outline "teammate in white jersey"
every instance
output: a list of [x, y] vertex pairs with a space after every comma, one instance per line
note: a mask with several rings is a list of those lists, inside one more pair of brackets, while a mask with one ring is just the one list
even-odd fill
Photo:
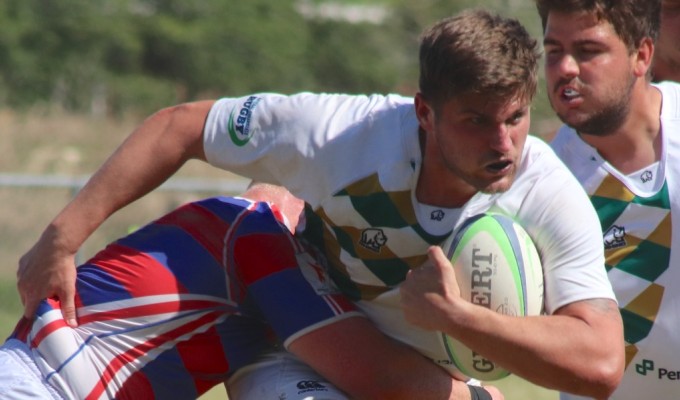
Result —
[[[622, 382], [610, 399], [674, 399], [680, 392], [680, 336], [677, 331], [680, 321], [680, 292], [674, 287], [680, 279], [680, 185], [680, 137], [680, 85], [668, 82], [657, 85], [650, 84], [650, 72], [659, 26], [660, 0], [575, 1], [539, 0], [537, 5], [544, 24], [545, 68], [548, 91], [552, 106], [565, 125], [558, 132], [552, 146], [586, 189], [601, 221], [608, 274], [616, 293], [624, 323], [626, 347], [626, 368]], [[574, 398], [564, 393], [563, 399]]]
[[[622, 326], [616, 303], [605, 273], [603, 251], [595, 244], [601, 234], [596, 216], [586, 194], [545, 143], [528, 136], [530, 103], [536, 91], [538, 54], [536, 42], [518, 22], [477, 10], [465, 12], [436, 24], [422, 37], [420, 90], [413, 99], [397, 96], [359, 96], [303, 93], [291, 96], [263, 94], [186, 104], [161, 111], [144, 122], [112, 156], [47, 229], [37, 244], [20, 262], [18, 286], [28, 314], [34, 309], [37, 297], [56, 295], [65, 300], [65, 315], [71, 316], [68, 300], [72, 292], [73, 256], [86, 237], [111, 213], [155, 188], [189, 159], [198, 159], [256, 180], [283, 185], [306, 202], [305, 224], [301, 233], [328, 257], [334, 282], [388, 334], [412, 346], [454, 375], [439, 333], [408, 326], [401, 311], [398, 288], [410, 270], [428, 262], [428, 252], [442, 258], [439, 245], [464, 218], [490, 209], [517, 218], [538, 243], [544, 267], [547, 315], [528, 318], [501, 316], [485, 308], [455, 301], [461, 329], [454, 336], [507, 369], [539, 385], [605, 398], [619, 382], [623, 363]], [[319, 360], [303, 352], [299, 356], [333, 382], [349, 367]], [[489, 397], [489, 393], [452, 380], [450, 398]]]

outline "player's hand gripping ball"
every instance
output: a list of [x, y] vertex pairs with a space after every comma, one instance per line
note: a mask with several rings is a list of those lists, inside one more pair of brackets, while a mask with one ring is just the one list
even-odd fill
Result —
[[[462, 297], [475, 304], [506, 315], [517, 316], [532, 316], [541, 314], [543, 310], [543, 273], [539, 255], [531, 238], [522, 227], [509, 217], [498, 214], [480, 214], [469, 219], [441, 246], [453, 264]], [[454, 364], [464, 375], [484, 381], [492, 381], [508, 376], [509, 372], [478, 354], [450, 336], [443, 334], [447, 351]]]

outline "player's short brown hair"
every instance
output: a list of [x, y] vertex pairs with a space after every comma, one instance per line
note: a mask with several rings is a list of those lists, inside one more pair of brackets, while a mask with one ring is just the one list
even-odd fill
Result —
[[470, 93], [477, 93], [508, 100], [518, 98], [531, 101], [535, 95], [537, 84], [538, 61], [540, 57], [537, 42], [517, 20], [494, 15], [484, 10], [469, 10], [439, 22], [424, 32], [421, 37], [420, 48], [420, 93], [436, 108], [452, 98]]

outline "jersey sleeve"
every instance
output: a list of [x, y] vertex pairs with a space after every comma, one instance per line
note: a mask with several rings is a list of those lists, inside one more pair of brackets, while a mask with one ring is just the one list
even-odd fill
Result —
[[321, 327], [350, 316], [362, 315], [332, 284], [322, 261], [312, 249], [289, 233], [283, 225], [276, 223], [270, 208], [262, 212], [251, 214], [241, 225], [233, 243], [233, 260], [240, 282], [247, 287], [248, 296], [260, 310], [279, 339], [287, 346], [298, 337]]
[[404, 115], [413, 108], [411, 100], [399, 96], [324, 94], [300, 93], [294, 95], [262, 94], [239, 98], [226, 98], [217, 101], [209, 113], [204, 130], [204, 149], [208, 162], [215, 166], [252, 179], [284, 186], [297, 197], [303, 199], [314, 208], [349, 182], [365, 177], [375, 170], [375, 159], [385, 154], [402, 154], [402, 135], [416, 128], [404, 123]]
[[542, 172], [527, 182], [531, 187], [521, 207], [519, 215], [523, 225], [534, 241], [539, 251], [544, 271], [545, 307], [547, 313], [553, 313], [561, 307], [576, 301], [598, 298], [616, 299], [607, 276], [602, 241], [602, 232], [598, 217], [585, 191], [574, 177], [545, 144], [541, 143], [541, 147], [547, 148], [539, 156], [529, 155], [528, 163], [542, 163], [542, 168], [533, 168]]
[[[346, 123], [336, 111], [347, 97], [301, 93], [296, 95], [261, 94], [240, 98], [225, 98], [217, 101], [209, 114], [204, 132], [204, 150], [209, 163], [218, 167], [255, 180], [285, 186], [294, 194], [312, 204], [328, 192], [328, 173], [333, 171], [319, 160], [322, 152], [328, 152], [326, 145], [346, 130]], [[306, 188], [315, 187], [314, 192]]]

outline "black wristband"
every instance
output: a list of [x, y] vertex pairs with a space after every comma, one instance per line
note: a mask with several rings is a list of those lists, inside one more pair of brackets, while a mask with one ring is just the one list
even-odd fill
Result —
[[490, 394], [487, 390], [480, 386], [478, 386], [468, 385], [471, 397], [471, 400], [492, 400], [492, 398]]

